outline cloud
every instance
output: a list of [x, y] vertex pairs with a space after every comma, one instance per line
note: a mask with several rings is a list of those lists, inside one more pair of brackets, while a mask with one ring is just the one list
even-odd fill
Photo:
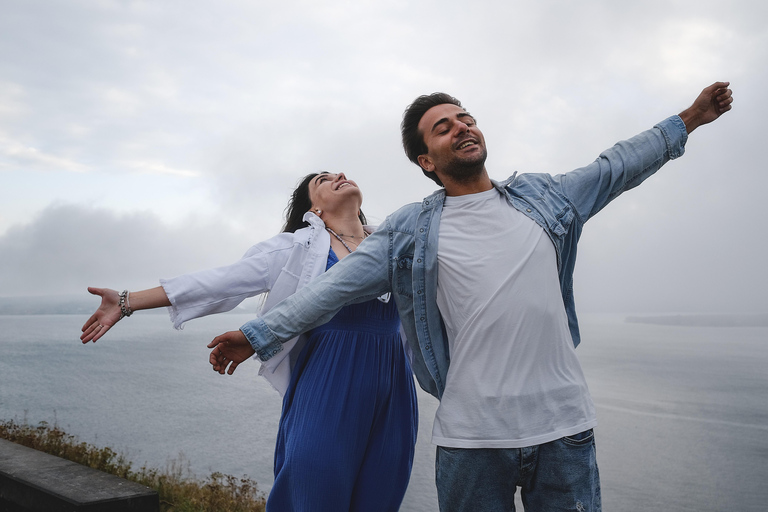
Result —
[[84, 292], [87, 286], [125, 287], [136, 289], [157, 286], [159, 277], [169, 277], [204, 268], [229, 264], [239, 258], [257, 239], [245, 240], [243, 234], [226, 225], [190, 219], [183, 225], [168, 225], [150, 212], [119, 215], [105, 209], [87, 208], [63, 204], [46, 208], [31, 223], [13, 228], [0, 238], [0, 295], [11, 296], [63, 294]]
[[27, 146], [18, 141], [12, 140], [6, 137], [0, 136], [0, 170], [18, 168], [55, 171], [86, 172], [88, 167], [79, 162], [63, 157], [52, 154], [48, 154], [36, 148]]
[[193, 170], [173, 168], [159, 162], [139, 161], [123, 162], [126, 167], [132, 168], [140, 172], [145, 173], [166, 174], [175, 175], [183, 177], [198, 177], [202, 173]]
[[[158, 260], [137, 253], [127, 275], [137, 280], [218, 264], [206, 247], [245, 245], [276, 232], [287, 197], [300, 176], [321, 169], [345, 172], [362, 186], [366, 215], [376, 221], [406, 202], [418, 201], [435, 187], [403, 156], [398, 130], [403, 109], [416, 95], [441, 90], [458, 96], [478, 119], [489, 145], [488, 171], [497, 179], [516, 171], [560, 173], [588, 163], [603, 149], [686, 107], [706, 84], [723, 78], [733, 81], [737, 108], [715, 126], [692, 135], [687, 156], [588, 223], [576, 275], [580, 309], [709, 309], [766, 307], [755, 283], [766, 282], [757, 255], [765, 251], [763, 240], [749, 232], [745, 220], [762, 217], [760, 192], [767, 186], [761, 155], [768, 42], [766, 3], [740, 0], [725, 7], [710, 0], [627, 3], [594, 0], [572, 3], [549, 0], [526, 4], [482, 0], [472, 5], [453, 1], [327, 2], [320, 4], [298, 0], [269, 4], [248, 2], [30, 1], [8, 5], [0, 19], [0, 239], [4, 288], [24, 291], [24, 280], [63, 289], [115, 278], [105, 262], [117, 254], [98, 244], [81, 253], [73, 242], [97, 234], [112, 246], [135, 252], [114, 233], [158, 252]], [[60, 264], [44, 252], [45, 240], [55, 241], [63, 257]], [[157, 265], [169, 253], [186, 268]], [[200, 231], [201, 245], [190, 239], [190, 227]]]

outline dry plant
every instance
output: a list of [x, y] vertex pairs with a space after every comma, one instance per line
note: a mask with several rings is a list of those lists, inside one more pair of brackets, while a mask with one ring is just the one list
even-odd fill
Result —
[[36, 427], [12, 421], [0, 421], [0, 437], [16, 443], [130, 480], [157, 490], [160, 500], [160, 511], [165, 512], [261, 512], [265, 511], [265, 495], [258, 490], [257, 483], [247, 477], [239, 478], [215, 472], [201, 482], [191, 474], [182, 456], [177, 460], [171, 461], [165, 471], [144, 467], [137, 471], [132, 470], [132, 464], [124, 456], [107, 447], [101, 448], [80, 441], [74, 436], [66, 433], [57, 426], [42, 422]]

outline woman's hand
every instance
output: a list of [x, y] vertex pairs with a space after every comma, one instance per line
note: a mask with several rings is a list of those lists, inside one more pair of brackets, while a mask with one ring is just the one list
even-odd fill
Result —
[[223, 375], [225, 372], [231, 376], [239, 364], [254, 355], [255, 351], [245, 336], [240, 330], [235, 331], [230, 331], [215, 338], [207, 347], [213, 349], [210, 355], [209, 360], [214, 370]]
[[100, 296], [102, 299], [101, 304], [94, 314], [89, 318], [81, 329], [83, 333], [80, 337], [83, 344], [87, 343], [91, 341], [95, 342], [100, 338], [113, 326], [121, 319], [121, 310], [119, 304], [119, 292], [111, 289], [89, 287], [88, 290], [91, 294]]

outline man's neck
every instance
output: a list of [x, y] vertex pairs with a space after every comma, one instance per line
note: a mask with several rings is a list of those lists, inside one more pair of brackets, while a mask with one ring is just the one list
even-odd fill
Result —
[[444, 178], [441, 178], [443, 182], [445, 190], [447, 196], [459, 196], [483, 192], [487, 191], [493, 188], [493, 186], [487, 173], [484, 169], [483, 172], [474, 179], [470, 181], [465, 181], [459, 182]]

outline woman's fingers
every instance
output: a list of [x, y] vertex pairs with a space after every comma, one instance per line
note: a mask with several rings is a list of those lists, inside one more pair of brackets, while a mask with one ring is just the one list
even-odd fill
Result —
[[80, 331], [84, 332], [96, 322], [97, 324], [97, 313], [94, 313], [85, 323]]
[[83, 334], [80, 338], [84, 345], [90, 341], [95, 342], [109, 330], [111, 326], [104, 325], [97, 322], [99, 321], [95, 321], [86, 328]]
[[92, 339], [94, 332], [98, 326], [98, 322], [94, 320], [90, 320], [83, 327], [83, 333], [80, 338], [83, 343], [86, 343]]
[[99, 324], [94, 331], [95, 335], [92, 341], [94, 342], [94, 343], [104, 335], [110, 328], [110, 326], [102, 325], [104, 324]]

